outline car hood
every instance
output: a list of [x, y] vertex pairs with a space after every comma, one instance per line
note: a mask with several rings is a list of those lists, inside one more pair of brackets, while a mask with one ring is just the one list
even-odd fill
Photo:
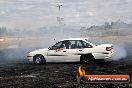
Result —
[[30, 52], [29, 55], [42, 54], [42, 55], [48, 53], [46, 52], [50, 49], [47, 48], [43, 48], [45, 49], [40, 49]]

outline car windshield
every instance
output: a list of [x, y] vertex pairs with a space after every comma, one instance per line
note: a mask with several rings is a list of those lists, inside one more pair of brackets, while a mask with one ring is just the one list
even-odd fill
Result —
[[97, 40], [85, 39], [87, 41], [95, 45], [100, 45], [102, 44], [98, 41]]

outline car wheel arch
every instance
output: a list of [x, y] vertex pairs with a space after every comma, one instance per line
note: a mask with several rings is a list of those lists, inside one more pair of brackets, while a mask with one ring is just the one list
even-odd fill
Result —
[[83, 58], [85, 57], [89, 57], [87, 58], [89, 59], [93, 62], [95, 59], [93, 55], [91, 54], [93, 53], [88, 53], [86, 54], [82, 54], [80, 57], [80, 61], [83, 62]]
[[91, 56], [95, 59], [92, 53], [88, 53], [84, 54], [81, 54], [82, 57], [84, 55]]

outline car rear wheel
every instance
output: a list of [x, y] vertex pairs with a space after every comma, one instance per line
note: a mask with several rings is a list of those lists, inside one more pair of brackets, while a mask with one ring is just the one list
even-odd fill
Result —
[[44, 64], [46, 62], [45, 58], [41, 55], [38, 55], [34, 56], [34, 62], [37, 64]]
[[80, 60], [81, 63], [93, 63], [94, 62], [94, 58], [92, 54], [84, 54], [86, 55], [81, 55]]

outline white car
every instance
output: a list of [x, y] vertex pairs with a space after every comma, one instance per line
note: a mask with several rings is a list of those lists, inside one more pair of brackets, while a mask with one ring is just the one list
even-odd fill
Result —
[[65, 39], [60, 41], [51, 47], [37, 50], [33, 51], [28, 54], [28, 56], [27, 56], [29, 61], [34, 62], [38, 64], [42, 64], [46, 62], [74, 62], [78, 61], [83, 62], [85, 63], [94, 61], [96, 59], [102, 59], [107, 60], [111, 59], [113, 53], [113, 49], [112, 44], [98, 44], [94, 42], [92, 42], [87, 38], [68, 38], [70, 39]]

